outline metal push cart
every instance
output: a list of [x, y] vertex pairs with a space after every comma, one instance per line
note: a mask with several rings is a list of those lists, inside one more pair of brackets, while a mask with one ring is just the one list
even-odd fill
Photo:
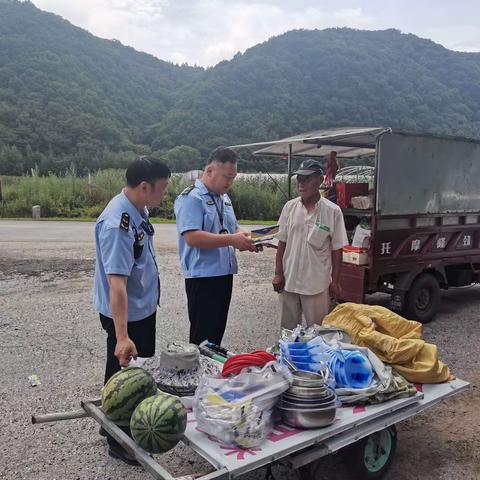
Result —
[[226, 445], [200, 431], [197, 427], [193, 413], [189, 411], [187, 428], [182, 441], [210, 463], [213, 468], [213, 472], [199, 477], [195, 474], [181, 477], [174, 477], [118, 427], [103, 415], [100, 400], [86, 401], [81, 402], [81, 409], [70, 412], [32, 416], [32, 423], [41, 423], [85, 417], [91, 417], [96, 421], [125, 448], [134, 455], [141, 465], [157, 480], [192, 480], [196, 478], [203, 480], [223, 480], [236, 478], [244, 474], [275, 463], [282, 463], [297, 471], [300, 478], [304, 480], [315, 480], [315, 463], [323, 457], [348, 446], [352, 449], [350, 461], [355, 463], [356, 478], [381, 478], [388, 468], [395, 454], [396, 436], [395, 424], [411, 417], [445, 400], [451, 396], [469, 389], [469, 384], [463, 380], [457, 379], [446, 383], [416, 385], [417, 394], [411, 397], [398, 399], [375, 405], [359, 406], [343, 406], [338, 408], [335, 422], [329, 427], [311, 430], [300, 430], [280, 424], [276, 425], [263, 444], [256, 448], [242, 449]]

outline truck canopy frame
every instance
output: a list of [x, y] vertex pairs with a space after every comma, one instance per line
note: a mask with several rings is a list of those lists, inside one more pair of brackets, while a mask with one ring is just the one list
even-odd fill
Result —
[[377, 137], [382, 133], [391, 131], [391, 129], [382, 127], [341, 127], [312, 131], [278, 140], [230, 146], [234, 150], [247, 149], [253, 151], [253, 155], [266, 156], [279, 156], [287, 159], [288, 185], [288, 197], [291, 199], [292, 157], [325, 157], [330, 151], [335, 150], [338, 157], [351, 158], [362, 156], [369, 156], [375, 154], [377, 143]]
[[[480, 176], [480, 140], [444, 135], [414, 133], [383, 127], [345, 127], [312, 131], [278, 140], [239, 145], [230, 147], [239, 150], [245, 148], [260, 156], [279, 156], [288, 160], [288, 195], [291, 199], [292, 157], [326, 157], [333, 149], [339, 158], [355, 158], [375, 155], [376, 198], [375, 207], [376, 213], [383, 216], [473, 213], [480, 212], [480, 192], [477, 187]], [[451, 168], [452, 162], [456, 168]]]

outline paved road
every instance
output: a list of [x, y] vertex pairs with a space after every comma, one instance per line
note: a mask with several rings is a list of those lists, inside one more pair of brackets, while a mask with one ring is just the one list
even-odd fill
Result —
[[[94, 243], [94, 222], [56, 221], [10, 221], [0, 221], [0, 242], [67, 243]], [[176, 224], [156, 224], [154, 226], [157, 233], [154, 238], [156, 248], [175, 248], [177, 244]]]
[[[0, 242], [21, 243], [57, 243], [94, 244], [94, 222], [58, 221], [35, 221], [21, 220], [17, 221], [5, 220], [0, 220]], [[155, 232], [154, 241], [156, 249], [177, 249], [177, 233], [175, 224], [154, 224]], [[260, 225], [248, 225], [243, 227], [246, 231], [256, 228], [260, 228]]]

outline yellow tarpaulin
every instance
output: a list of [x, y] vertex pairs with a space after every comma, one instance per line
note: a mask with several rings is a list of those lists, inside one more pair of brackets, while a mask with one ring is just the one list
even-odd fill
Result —
[[345, 303], [338, 306], [328, 315], [323, 319], [323, 325], [330, 325], [346, 331], [351, 337], [353, 344], [370, 348], [383, 362], [393, 365], [394, 369], [410, 382], [423, 383], [438, 383], [453, 379], [447, 366], [438, 359], [438, 353], [436, 345], [426, 343], [422, 338], [422, 325], [415, 321], [406, 320], [399, 315], [383, 307], [349, 303]]

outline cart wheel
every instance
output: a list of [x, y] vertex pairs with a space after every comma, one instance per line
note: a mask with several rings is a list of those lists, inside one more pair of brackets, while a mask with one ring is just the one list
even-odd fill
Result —
[[346, 452], [346, 461], [353, 478], [357, 480], [363, 480], [380, 479], [387, 471], [393, 459], [396, 448], [397, 440], [396, 427], [393, 425], [385, 429], [370, 435], [353, 444]]
[[438, 309], [440, 302], [440, 286], [438, 281], [435, 276], [429, 273], [423, 273], [416, 278], [406, 296], [404, 310], [406, 317], [424, 323], [428, 323], [433, 319]]

